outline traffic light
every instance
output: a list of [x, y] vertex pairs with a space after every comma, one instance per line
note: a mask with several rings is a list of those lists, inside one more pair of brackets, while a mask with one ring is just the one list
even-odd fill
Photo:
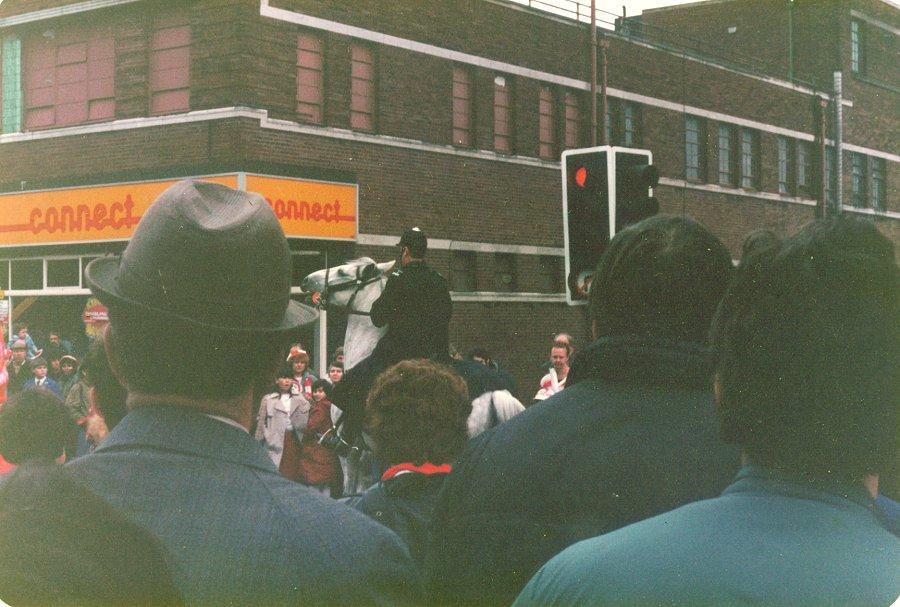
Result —
[[652, 155], [650, 151], [608, 146], [566, 150], [562, 155], [563, 210], [567, 295], [567, 302], [571, 304], [584, 303], [589, 284], [598, 262], [610, 239], [616, 232], [629, 225], [658, 212], [658, 204], [651, 195], [652, 189], [658, 182], [658, 171], [652, 164]]

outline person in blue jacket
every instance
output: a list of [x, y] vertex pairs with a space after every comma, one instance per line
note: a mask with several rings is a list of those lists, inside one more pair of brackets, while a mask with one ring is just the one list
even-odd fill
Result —
[[897, 459], [897, 387], [900, 383], [900, 292], [893, 246], [872, 224], [850, 219], [819, 220], [784, 242], [745, 259], [717, 312], [712, 335], [717, 357], [716, 393], [722, 437], [741, 446], [745, 466], [720, 497], [698, 502], [572, 546], [546, 564], [523, 590], [515, 605], [652, 605], [890, 605], [900, 596], [900, 541], [879, 523], [873, 503], [880, 481], [892, 481]]

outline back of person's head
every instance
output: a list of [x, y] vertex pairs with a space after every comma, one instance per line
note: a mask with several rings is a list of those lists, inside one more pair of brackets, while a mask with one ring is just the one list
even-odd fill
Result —
[[897, 441], [898, 381], [900, 377], [900, 296], [898, 272], [891, 243], [869, 222], [841, 218], [814, 222], [776, 247], [766, 248], [744, 260], [717, 313], [711, 339], [717, 353], [717, 375], [723, 438], [741, 445], [755, 463], [814, 477], [828, 477], [855, 482], [868, 473], [885, 474], [896, 461]]
[[384, 464], [391, 465], [408, 462], [420, 465], [426, 462], [441, 464], [451, 462], [463, 448], [467, 439], [467, 419], [471, 412], [471, 406], [466, 385], [462, 378], [446, 367], [427, 360], [408, 360], [395, 365], [377, 377], [367, 399], [366, 408], [367, 428], [375, 443], [375, 453]]
[[94, 402], [103, 417], [108, 429], [112, 430], [127, 414], [126, 400], [127, 392], [112, 371], [102, 340], [96, 340], [91, 343], [82, 368], [85, 379], [93, 395]]
[[488, 365], [492, 359], [490, 353], [484, 348], [479, 347], [475, 347], [470, 350], [468, 354], [468, 359]]
[[507, 390], [496, 390], [483, 394], [472, 401], [472, 411], [467, 421], [468, 436], [472, 438], [512, 418], [525, 410], [521, 402], [517, 399]]
[[750, 232], [745, 238], [742, 244], [741, 251], [741, 261], [745, 260], [755, 253], [768, 249], [779, 246], [781, 241], [773, 231], [762, 228]]
[[11, 605], [147, 606], [180, 605], [182, 601], [174, 585], [162, 543], [149, 532], [128, 521], [126, 517], [73, 478], [63, 466], [30, 464], [19, 468], [0, 485], [0, 600]]
[[59, 397], [49, 390], [42, 388], [35, 388], [18, 392], [13, 395], [0, 411], [0, 453], [8, 462], [19, 465], [28, 462], [52, 462], [64, 453], [66, 446], [74, 439], [76, 428], [71, 416]]
[[595, 324], [595, 337], [631, 335], [680, 341], [705, 342], [713, 315], [732, 272], [731, 256], [725, 246], [705, 227], [688, 218], [662, 215], [646, 219], [619, 232], [610, 242], [599, 263], [590, 288], [589, 311]]

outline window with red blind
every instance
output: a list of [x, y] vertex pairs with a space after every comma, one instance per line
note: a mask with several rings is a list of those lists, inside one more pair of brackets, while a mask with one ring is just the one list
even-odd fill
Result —
[[150, 62], [150, 113], [155, 115], [171, 113], [188, 110], [190, 101], [190, 64], [191, 30], [183, 18], [156, 21], [152, 36]]
[[507, 153], [511, 152], [511, 130], [512, 120], [510, 102], [509, 82], [507, 78], [502, 76], [497, 76], [494, 80], [494, 149], [497, 151]]
[[115, 40], [111, 31], [81, 29], [29, 37], [26, 41], [23, 50], [24, 126], [28, 130], [67, 126], [94, 121], [112, 120], [115, 116], [114, 84], [115, 70]]
[[297, 51], [297, 112], [301, 120], [316, 124], [321, 124], [323, 120], [324, 88], [323, 69], [323, 42], [321, 37], [301, 32], [298, 36]]
[[579, 135], [581, 126], [580, 106], [578, 96], [573, 92], [566, 92], [564, 96], [565, 118], [565, 138], [564, 142], [567, 149], [578, 148], [580, 144], [580, 139]]
[[452, 98], [453, 144], [459, 146], [472, 146], [471, 88], [471, 80], [469, 71], [464, 68], [453, 68]]
[[351, 128], [361, 130], [371, 131], [374, 127], [375, 93], [374, 72], [375, 68], [373, 52], [369, 47], [354, 45], [351, 51], [351, 99], [350, 116]]
[[548, 159], [556, 157], [556, 150], [555, 108], [553, 90], [549, 87], [543, 85], [540, 90], [539, 103], [539, 153], [540, 157]]

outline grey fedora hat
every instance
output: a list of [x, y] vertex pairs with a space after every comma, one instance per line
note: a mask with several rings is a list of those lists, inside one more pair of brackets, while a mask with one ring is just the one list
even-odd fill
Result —
[[142, 217], [129, 243], [121, 256], [94, 259], [84, 271], [90, 291], [114, 312], [119, 310], [207, 330], [276, 335], [293, 333], [316, 318], [317, 312], [312, 308], [290, 300], [291, 261], [289, 248], [282, 229], [270, 207], [260, 195], [236, 190], [223, 185], [184, 179], [164, 191]]

